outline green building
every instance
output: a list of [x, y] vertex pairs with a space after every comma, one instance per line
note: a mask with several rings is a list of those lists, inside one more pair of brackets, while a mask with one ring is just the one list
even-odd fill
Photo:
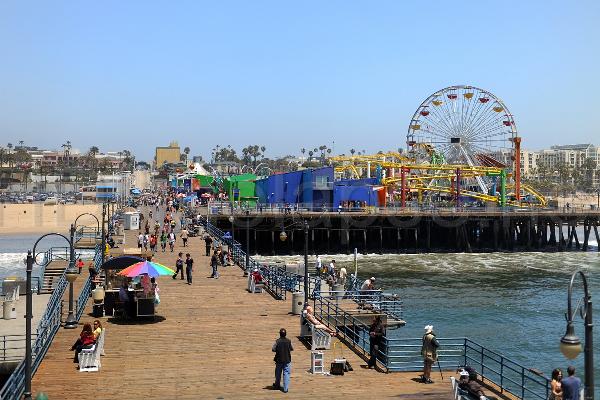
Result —
[[251, 206], [256, 206], [257, 198], [255, 195], [255, 185], [256, 175], [252, 174], [242, 174], [228, 177], [223, 179], [223, 187], [231, 202], [237, 202]]

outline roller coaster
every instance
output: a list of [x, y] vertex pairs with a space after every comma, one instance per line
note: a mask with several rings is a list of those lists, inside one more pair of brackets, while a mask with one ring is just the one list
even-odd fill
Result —
[[386, 187], [386, 201], [406, 207], [407, 202], [422, 204], [449, 202], [457, 206], [473, 203], [524, 208], [547, 207], [547, 199], [533, 187], [520, 183], [520, 147], [521, 139], [517, 134], [515, 121], [504, 103], [490, 92], [470, 86], [453, 86], [441, 90], [428, 97], [417, 109], [409, 125], [406, 142], [407, 152], [391, 152], [368, 155], [337, 156], [329, 159], [338, 177], [351, 179], [376, 178], [378, 184]]

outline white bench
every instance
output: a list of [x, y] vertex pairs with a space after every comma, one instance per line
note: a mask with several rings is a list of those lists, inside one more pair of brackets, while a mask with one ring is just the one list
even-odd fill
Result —
[[262, 293], [264, 288], [264, 281], [259, 283], [256, 283], [254, 278], [255, 277], [251, 275], [250, 280], [250, 290], [249, 288], [250, 293]]
[[301, 326], [301, 337], [310, 337], [311, 343], [311, 350], [329, 350], [331, 346], [331, 341], [332, 337], [327, 331], [321, 328], [316, 328], [314, 324], [306, 320], [304, 316], [301, 316], [300, 320]]
[[79, 372], [97, 372], [101, 366], [101, 362], [100, 357], [104, 355], [104, 349], [105, 329], [103, 329], [97, 340], [95, 344], [90, 348], [86, 349], [82, 349], [78, 356], [79, 368]]

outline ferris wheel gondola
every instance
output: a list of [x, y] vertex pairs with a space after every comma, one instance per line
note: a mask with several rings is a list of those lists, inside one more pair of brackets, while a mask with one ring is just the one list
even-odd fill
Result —
[[[519, 135], [512, 115], [501, 99], [487, 91], [473, 86], [459, 85], [445, 88], [429, 96], [416, 110], [410, 122], [407, 135], [407, 144], [409, 153], [415, 154], [416, 162], [429, 162], [420, 157], [429, 153], [415, 150], [421, 148], [425, 145], [430, 146], [449, 164], [495, 167], [511, 169], [513, 164], [511, 161], [514, 155], [514, 139]], [[477, 177], [477, 184], [482, 192], [488, 193], [490, 182], [484, 177]]]

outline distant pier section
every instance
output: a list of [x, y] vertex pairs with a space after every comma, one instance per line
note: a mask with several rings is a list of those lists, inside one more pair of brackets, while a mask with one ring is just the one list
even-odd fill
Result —
[[[566, 209], [550, 210], [485, 208], [459, 209], [446, 208], [430, 210], [400, 209], [387, 209], [374, 212], [361, 211], [353, 212], [310, 212], [282, 208], [232, 212], [228, 209], [221, 209], [209, 216], [210, 221], [224, 231], [230, 231], [236, 240], [245, 246], [248, 242], [251, 254], [268, 255], [290, 255], [303, 254], [305, 234], [302, 221], [308, 222], [308, 248], [310, 254], [350, 254], [355, 247], [360, 253], [472, 252], [597, 250], [599, 241], [600, 210], [572, 210]], [[285, 240], [280, 240], [282, 232], [286, 232]]]

